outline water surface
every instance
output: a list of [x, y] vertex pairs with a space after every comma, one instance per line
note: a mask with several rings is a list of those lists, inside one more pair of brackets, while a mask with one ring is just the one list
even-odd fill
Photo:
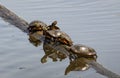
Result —
[[[120, 2], [119, 0], [88, 0], [57, 0], [26, 0], [22, 1], [16, 0], [9, 0], [7, 1], [1, 0], [0, 3], [1, 4], [5, 6], [29, 22], [33, 20], [39, 20], [43, 21], [49, 25], [52, 21], [57, 20], [59, 25], [61, 29], [70, 35], [73, 40], [75, 44], [81, 43], [92, 47], [97, 51], [98, 57], [97, 61], [110, 70], [118, 74], [120, 74], [120, 61], [119, 63], [120, 52], [120, 8], [119, 10], [120, 4], [119, 6]], [[69, 63], [68, 59], [63, 60], [65, 61], [59, 62], [54, 62], [53, 63], [51, 59], [48, 59], [48, 62], [44, 64], [40, 63], [40, 60], [44, 54], [43, 49], [42, 51], [42, 46], [36, 48], [36, 47], [29, 43], [27, 34], [24, 33], [18, 29], [0, 19], [0, 34], [1, 32], [0, 39], [0, 77], [3, 78], [49, 78], [81, 78], [107, 78], [95, 72], [95, 70], [91, 69], [82, 72], [80, 71], [71, 72], [67, 75], [65, 77], [64, 73], [65, 69], [68, 65]]]

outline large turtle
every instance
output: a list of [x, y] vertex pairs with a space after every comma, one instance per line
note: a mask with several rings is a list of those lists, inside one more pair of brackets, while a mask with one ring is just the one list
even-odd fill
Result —
[[57, 30], [49, 30], [44, 33], [45, 37], [46, 42], [47, 41], [48, 41], [52, 42], [50, 41], [56, 42], [60, 42], [58, 43], [64, 44], [70, 46], [74, 43], [73, 42], [69, 36], [65, 33], [63, 31]]
[[77, 45], [73, 45], [69, 47], [67, 46], [65, 46], [68, 51], [69, 51], [72, 56], [75, 56], [75, 58], [83, 57], [88, 58], [92, 58], [90, 57], [94, 58], [98, 58], [97, 57], [96, 51], [92, 48], [88, 46], [81, 44], [75, 44]]

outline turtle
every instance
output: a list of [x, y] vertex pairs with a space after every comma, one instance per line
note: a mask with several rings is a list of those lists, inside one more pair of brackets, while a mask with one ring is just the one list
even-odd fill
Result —
[[64, 32], [60, 30], [49, 30], [44, 33], [45, 37], [46, 42], [47, 41], [48, 41], [52, 42], [50, 41], [57, 42], [58, 42], [65, 45], [71, 46], [73, 43], [73, 42], [69, 36], [70, 35], [68, 35]]
[[60, 28], [56, 26], [57, 22], [58, 21], [54, 21], [51, 25], [47, 26], [44, 22], [36, 20], [37, 21], [34, 21], [30, 23], [28, 28], [29, 34], [29, 35], [36, 36], [34, 37], [38, 39], [40, 38], [38, 37], [43, 38], [44, 35], [45, 37], [45, 41], [50, 41], [59, 42], [66, 45], [72, 45], [73, 42], [72, 41], [70, 37], [65, 33], [61, 31], [60, 32]]
[[47, 27], [48, 30], [60, 30], [60, 29], [57, 25], [56, 27], [57, 21], [53, 21], [55, 22], [52, 22], [52, 24], [48, 26]]
[[[33, 39], [37, 39], [35, 40], [42, 42], [40, 41], [44, 41], [44, 38], [43, 31], [46, 31], [47, 29], [47, 25], [43, 22], [38, 20], [34, 20], [36, 21], [33, 21], [30, 23], [28, 28], [27, 28], [29, 32], [28, 35], [29, 35], [29, 39], [31, 40], [31, 38]], [[30, 42], [31, 42], [32, 41], [30, 41]]]
[[92, 48], [88, 46], [81, 44], [76, 44], [69, 47], [67, 45], [66, 48], [70, 53], [72, 56], [73, 58], [73, 55], [75, 59], [80, 57], [91, 58], [95, 58], [96, 59], [97, 58], [97, 54], [95, 50]]
[[29, 24], [28, 30], [30, 34], [32, 34], [39, 31], [46, 31], [47, 30], [47, 26], [44, 22], [37, 20], [33, 21]]

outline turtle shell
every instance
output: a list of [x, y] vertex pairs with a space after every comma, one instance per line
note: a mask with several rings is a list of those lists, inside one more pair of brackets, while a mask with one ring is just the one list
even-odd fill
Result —
[[29, 25], [28, 29], [29, 33], [33, 33], [39, 31], [47, 30], [47, 26], [44, 22], [36, 20], [34, 21], [32, 21]]
[[89, 57], [97, 56], [96, 53], [96, 51], [92, 48], [88, 46], [80, 44], [76, 44], [76, 45], [71, 46], [70, 50], [74, 53], [78, 55], [78, 56]]
[[48, 30], [50, 31], [46, 31], [45, 37], [49, 39], [52, 39], [67, 45], [70, 45], [71, 46], [73, 42], [69, 36], [65, 33], [59, 30]]

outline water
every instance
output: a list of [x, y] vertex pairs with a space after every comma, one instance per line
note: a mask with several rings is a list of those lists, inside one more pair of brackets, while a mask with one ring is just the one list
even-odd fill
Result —
[[[55, 20], [57, 20], [59, 25], [61, 29], [70, 35], [75, 44], [81, 43], [92, 47], [97, 51], [98, 57], [97, 61], [105, 67], [114, 72], [118, 74], [120, 74], [120, 67], [119, 69], [120, 64], [119, 60], [120, 54], [120, 25], [120, 9], [119, 11], [120, 4], [119, 6], [120, 2], [119, 0], [105, 0], [107, 1], [101, 0], [70, 0], [23, 0], [25, 1], [19, 0], [10, 0], [8, 1], [0, 0], [0, 4], [4, 5], [5, 6], [29, 22], [35, 20], [35, 19], [43, 21], [48, 24], [49, 24]], [[107, 78], [97, 73], [92, 69], [86, 70], [88, 71], [71, 72], [67, 75], [65, 77], [64, 73], [65, 69], [68, 65], [69, 63], [68, 59], [63, 60], [65, 61], [59, 62], [52, 62], [51, 59], [48, 59], [48, 62], [44, 64], [40, 63], [40, 60], [44, 54], [43, 49], [42, 51], [42, 46], [36, 47], [29, 43], [27, 34], [24, 33], [20, 31], [20, 30], [9, 24], [0, 19], [0, 34], [1, 32], [0, 39], [0, 77], [3, 78], [49, 78], [75, 78], [73, 77], [80, 78]]]

